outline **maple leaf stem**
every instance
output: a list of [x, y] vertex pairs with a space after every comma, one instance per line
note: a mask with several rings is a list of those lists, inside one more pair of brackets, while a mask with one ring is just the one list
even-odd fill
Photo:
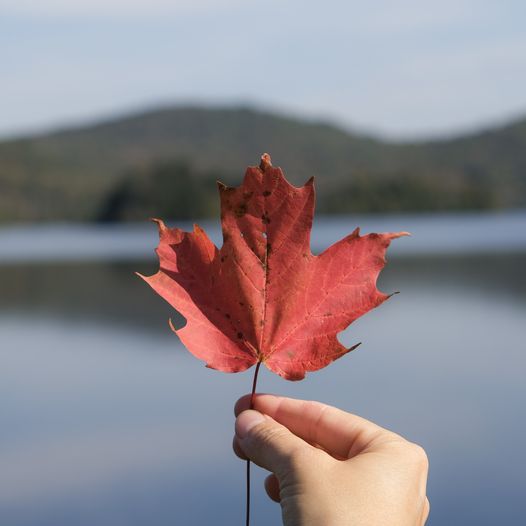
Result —
[[259, 371], [262, 362], [258, 361], [256, 365], [253, 379], [251, 395], [250, 402], [250, 409], [253, 409], [254, 404], [254, 400], [257, 383]]
[[[250, 469], [251, 463], [249, 459], [246, 462], [246, 526], [250, 526]], [[262, 362], [258, 360], [254, 373], [251, 395], [250, 400], [250, 409], [253, 409], [255, 393], [256, 389], [259, 370]]]

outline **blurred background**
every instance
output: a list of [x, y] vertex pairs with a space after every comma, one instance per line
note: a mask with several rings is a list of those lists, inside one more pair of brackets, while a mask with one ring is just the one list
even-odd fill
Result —
[[[423, 445], [430, 456], [430, 525], [491, 525], [524, 523], [523, 501], [526, 493], [525, 354], [526, 306], [526, 9], [524, 2], [463, 0], [342, 2], [330, 0], [314, 6], [299, 2], [212, 0], [170, 2], [166, 0], [0, 0], [0, 524], [7, 526], [92, 526], [244, 523], [244, 466], [231, 452], [234, 401], [250, 389], [252, 371], [232, 376], [208, 370], [184, 350], [166, 324], [175, 312], [133, 275], [155, 273], [157, 232], [147, 219], [155, 215], [188, 230], [196, 220], [221, 244], [215, 180], [239, 185], [246, 166], [256, 164], [265, 151], [297, 186], [315, 175], [318, 200], [312, 247], [315, 254], [360, 225], [363, 232], [409, 230], [414, 236], [395, 241], [379, 284], [382, 291], [402, 293], [356, 322], [339, 337], [344, 344], [363, 343], [357, 351], [299, 383], [287, 382], [266, 372], [260, 376], [260, 390], [327, 402], [369, 418]], [[279, 507], [264, 496], [262, 471], [254, 470], [253, 525], [280, 524]]]

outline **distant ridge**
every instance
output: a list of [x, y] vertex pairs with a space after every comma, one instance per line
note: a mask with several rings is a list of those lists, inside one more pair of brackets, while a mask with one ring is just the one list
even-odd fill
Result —
[[507, 125], [453, 139], [411, 143], [392, 143], [348, 132], [330, 124], [303, 120], [249, 108], [206, 108], [189, 106], [154, 110], [94, 124], [21, 139], [0, 142], [0, 221], [69, 220], [82, 221], [142, 219], [155, 212], [185, 218], [216, 213], [214, 179], [219, 178], [235, 184], [241, 180], [245, 167], [257, 163], [262, 152], [267, 151], [295, 184], [301, 184], [312, 175], [317, 176], [318, 209], [325, 213], [506, 208], [526, 206], [526, 118]]

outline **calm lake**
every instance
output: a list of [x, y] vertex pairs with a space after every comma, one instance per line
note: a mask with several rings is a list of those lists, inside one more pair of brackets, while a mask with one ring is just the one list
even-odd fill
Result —
[[[252, 372], [230, 375], [209, 370], [182, 348], [166, 324], [175, 312], [134, 275], [134, 271], [150, 274], [158, 269], [152, 253], [157, 241], [156, 229], [148, 224], [125, 226], [24, 226], [0, 229], [0, 525], [11, 526], [244, 525], [244, 464], [231, 453], [234, 401], [250, 389]], [[301, 382], [287, 382], [265, 370], [260, 376], [259, 390], [323, 401], [362, 415], [423, 445], [430, 458], [429, 496], [431, 503], [430, 525], [523, 525], [526, 479], [526, 212], [321, 219], [312, 236], [316, 252], [361, 225], [363, 231], [411, 230], [413, 237], [396, 240], [378, 286], [385, 292], [401, 291], [388, 302], [361, 318], [340, 336], [345, 345], [363, 341], [361, 348]], [[253, 469], [253, 526], [281, 524], [279, 506], [268, 500], [262, 486], [264, 472]], [[217, 227], [211, 229], [215, 241], [219, 243]]]

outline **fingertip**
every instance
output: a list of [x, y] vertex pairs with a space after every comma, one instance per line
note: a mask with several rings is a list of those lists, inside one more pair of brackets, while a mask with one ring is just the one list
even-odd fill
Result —
[[290, 471], [291, 467], [304, 450], [312, 447], [309, 445], [271, 417], [255, 410], [245, 410], [236, 418], [235, 427], [235, 433], [237, 440], [237, 445], [248, 459], [263, 468], [280, 476]]
[[[234, 413], [236, 417], [242, 412], [246, 410], [251, 409], [251, 404], [252, 394], [246, 394], [237, 400], [234, 407]], [[265, 393], [255, 393], [254, 396], [254, 403], [259, 398], [264, 397], [279, 398], [274, 395], [272, 395]]]
[[240, 413], [236, 420], [235, 425], [235, 433], [238, 438], [241, 439], [245, 438], [248, 435], [252, 428], [265, 421], [264, 415], [254, 410], [249, 409]]
[[274, 474], [269, 474], [266, 478], [264, 482], [264, 486], [267, 494], [271, 500], [275, 502], [280, 503], [281, 499], [280, 498], [280, 489], [278, 480]]
[[251, 396], [250, 394], [246, 394], [238, 399], [234, 407], [234, 413], [236, 417], [243, 411], [249, 409], [250, 407], [250, 402]]
[[233, 437], [232, 447], [234, 452], [236, 456], [242, 460], [248, 460], [248, 458], [243, 451], [240, 446], [238, 442], [238, 440], [236, 436]]

